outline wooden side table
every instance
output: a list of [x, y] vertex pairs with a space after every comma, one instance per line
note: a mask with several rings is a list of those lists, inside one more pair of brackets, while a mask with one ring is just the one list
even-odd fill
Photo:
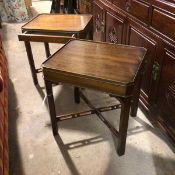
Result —
[[[125, 151], [126, 138], [127, 134], [128, 122], [130, 109], [131, 107], [131, 115], [135, 116], [137, 112], [140, 90], [141, 79], [144, 67], [144, 57], [146, 53], [146, 49], [142, 48], [123, 45], [118, 45], [78, 40], [72, 40], [43, 63], [43, 70], [50, 114], [52, 126], [53, 135], [58, 135], [58, 127], [57, 122], [93, 114], [95, 113], [106, 125], [118, 139], [118, 144], [117, 151], [119, 155], [123, 155]], [[80, 96], [92, 110], [78, 113], [74, 113], [60, 116], [56, 116], [54, 100], [52, 90], [52, 84], [61, 82], [75, 86], [75, 102], [80, 103]], [[122, 103], [117, 105], [111, 106], [104, 108], [95, 108], [78, 87], [87, 88], [105, 92], [118, 99]], [[116, 130], [113, 125], [106, 120], [101, 113], [105, 111], [117, 109], [121, 108], [119, 131]]]
[[34, 84], [36, 85], [38, 84], [37, 73], [41, 72], [41, 68], [37, 69], [36, 69], [33, 57], [32, 50], [30, 42], [43, 42], [45, 46], [46, 56], [47, 57], [51, 56], [50, 55], [49, 43], [65, 43], [69, 41], [71, 39], [77, 38], [84, 39], [86, 38], [92, 40], [92, 15], [79, 15], [47, 14], [40, 14], [30, 21], [23, 26], [22, 27], [22, 32], [23, 34], [18, 35], [19, 40], [25, 42], [25, 45], [29, 63], [33, 79]]

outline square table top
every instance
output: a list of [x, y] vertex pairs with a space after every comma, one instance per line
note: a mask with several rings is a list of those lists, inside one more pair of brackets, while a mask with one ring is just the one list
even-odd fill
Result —
[[92, 18], [92, 15], [86, 14], [81, 15], [69, 14], [40, 14], [34, 18], [30, 21], [24, 25], [22, 26], [22, 30], [27, 31], [53, 32], [80, 32], [84, 31], [87, 26], [90, 22]]
[[[81, 81], [89, 80], [90, 85], [92, 82], [97, 83], [102, 86], [105, 86], [106, 83], [115, 85], [128, 86], [134, 83], [137, 75], [141, 67], [144, 57], [146, 53], [146, 49], [141, 47], [136, 47], [132, 46], [111, 44], [80, 40], [72, 40], [47, 60], [43, 63], [43, 70], [45, 78], [51, 79], [51, 81], [57, 80], [61, 78], [61, 76], [64, 77], [61, 81], [69, 83], [75, 79], [76, 79], [75, 84], [79, 82], [81, 86]], [[70, 81], [68, 79], [70, 75]]]

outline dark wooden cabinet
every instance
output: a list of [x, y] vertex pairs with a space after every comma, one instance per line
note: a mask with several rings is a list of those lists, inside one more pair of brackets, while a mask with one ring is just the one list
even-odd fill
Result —
[[94, 0], [93, 6], [94, 24], [94, 40], [111, 42], [114, 43], [120, 43], [129, 45], [140, 46], [147, 48], [147, 63], [143, 80], [141, 96], [140, 100], [142, 108], [151, 119], [161, 128], [163, 128], [163, 132], [170, 136], [175, 143], [175, 1], [173, 0]]
[[175, 135], [175, 47], [171, 45], [167, 44], [165, 44], [163, 58], [161, 71], [159, 85], [158, 93], [157, 106], [159, 111], [158, 120], [162, 126], [163, 125], [169, 132], [169, 134], [173, 139]]

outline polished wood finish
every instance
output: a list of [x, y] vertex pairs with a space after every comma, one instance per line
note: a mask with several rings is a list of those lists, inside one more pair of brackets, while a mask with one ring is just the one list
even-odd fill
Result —
[[24, 41], [37, 42], [52, 43], [61, 43], [65, 44], [67, 42], [72, 39], [75, 39], [74, 35], [68, 36], [59, 36], [52, 34], [53, 35], [38, 34], [34, 34], [32, 33], [28, 32], [24, 34], [19, 34], [18, 37], [19, 41]]
[[38, 83], [37, 77], [37, 73], [41, 73], [40, 69], [36, 69], [34, 61], [31, 47], [30, 42], [43, 42], [45, 47], [46, 57], [48, 58], [50, 55], [49, 43], [61, 43], [65, 44], [66, 43], [70, 40], [77, 38], [84, 39], [92, 39], [92, 15], [72, 15], [50, 14], [41, 14], [36, 17], [27, 23], [22, 27], [22, 30], [23, 34], [18, 35], [19, 40], [25, 42], [26, 50], [27, 53], [34, 84], [37, 85]]
[[[89, 115], [88, 111], [83, 112], [74, 114], [65, 115], [57, 117], [55, 111], [53, 95], [52, 88], [52, 83], [64, 83], [76, 86], [75, 90], [75, 102], [78, 103], [80, 102], [80, 97], [84, 100], [87, 105], [92, 109], [91, 111], [97, 115], [106, 125], [115, 136], [118, 137], [118, 142], [117, 151], [120, 156], [124, 154], [126, 142], [128, 123], [130, 109], [131, 107], [131, 113], [134, 117], [137, 112], [142, 75], [144, 68], [144, 59], [146, 52], [145, 48], [122, 45], [109, 44], [89, 41], [79, 40], [72, 40], [63, 47], [43, 63], [43, 71], [46, 88], [47, 93], [50, 112], [51, 121], [52, 125], [53, 135], [57, 135], [57, 125], [56, 121], [62, 121], [65, 119], [70, 119], [87, 115]], [[105, 92], [110, 94], [114, 97], [118, 98], [121, 103], [118, 107], [122, 106], [121, 107], [121, 111], [119, 127], [119, 131], [117, 131], [109, 121], [105, 119], [101, 113], [102, 108], [96, 109], [84, 95], [78, 87], [88, 88]], [[111, 107], [111, 111], [115, 108]]]
[[99, 41], [106, 41], [116, 43], [120, 43], [129, 45], [140, 46], [147, 48], [147, 55], [146, 57], [147, 63], [143, 79], [140, 101], [141, 106], [151, 120], [163, 129], [162, 131], [169, 136], [175, 141], [175, 112], [172, 108], [175, 104], [174, 88], [175, 70], [173, 66], [175, 65], [175, 31], [174, 33], [175, 25], [175, 0], [94, 0], [93, 6], [94, 28], [94, 40]]
[[[131, 92], [130, 88], [131, 89], [135, 80], [138, 67], [140, 67], [143, 57], [145, 53], [145, 49], [143, 48], [134, 47], [122, 45], [116, 45], [110, 44], [80, 41], [72, 41], [62, 49], [52, 56], [52, 59], [49, 59], [44, 65], [45, 72], [47, 72], [47, 75], [45, 75], [45, 79], [52, 81], [58, 81], [60, 80], [65, 83], [74, 83], [85, 87], [89, 86], [94, 89], [101, 90], [105, 91], [105, 89], [110, 93], [116, 93], [122, 96], [129, 96]], [[51, 71], [56, 70], [54, 75]], [[70, 76], [65, 76], [68, 74]]]
[[21, 27], [23, 31], [28, 31], [51, 32], [62, 32], [67, 33], [65, 32], [72, 33], [78, 33], [84, 31], [87, 26], [90, 22], [92, 18], [92, 15], [74, 15], [66, 14], [68, 15], [62, 14], [41, 14], [39, 15], [33, 19], [28, 23]]

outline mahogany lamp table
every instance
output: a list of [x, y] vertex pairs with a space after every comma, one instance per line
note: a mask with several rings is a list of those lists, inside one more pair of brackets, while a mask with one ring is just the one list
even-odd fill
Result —
[[81, 15], [57, 14], [40, 14], [34, 18], [30, 21], [24, 25], [22, 27], [22, 32], [23, 34], [18, 35], [20, 41], [24, 41], [25, 43], [26, 50], [30, 67], [33, 79], [34, 84], [36, 85], [38, 84], [37, 73], [41, 72], [41, 69], [36, 69], [33, 57], [32, 50], [30, 42], [43, 42], [45, 46], [46, 56], [47, 57], [51, 56], [49, 46], [48, 42], [49, 43], [65, 43], [74, 38], [85, 39], [87, 38], [92, 40], [92, 15], [86, 14]]
[[[136, 116], [138, 106], [141, 80], [144, 67], [144, 58], [146, 53], [146, 49], [139, 47], [135, 47], [123, 45], [119, 45], [80, 40], [74, 40], [70, 41], [47, 60], [43, 64], [43, 72], [45, 83], [48, 101], [50, 115], [52, 127], [53, 135], [58, 135], [58, 127], [57, 122], [84, 116], [86, 115], [95, 114], [103, 121], [110, 130], [118, 139], [117, 151], [120, 156], [124, 154], [125, 148], [128, 124], [129, 114], [131, 108], [131, 115]], [[55, 107], [52, 89], [52, 83], [63, 83], [75, 86], [74, 90], [75, 102], [79, 103], [81, 97], [92, 110], [88, 111], [57, 116], [56, 115]], [[85, 96], [80, 88], [88, 88], [107, 93], [121, 101], [119, 105], [109, 106], [105, 108], [95, 108]], [[121, 111], [119, 127], [119, 131], [117, 131], [111, 123], [105, 119], [101, 113], [105, 111], [117, 109], [121, 107]]]

